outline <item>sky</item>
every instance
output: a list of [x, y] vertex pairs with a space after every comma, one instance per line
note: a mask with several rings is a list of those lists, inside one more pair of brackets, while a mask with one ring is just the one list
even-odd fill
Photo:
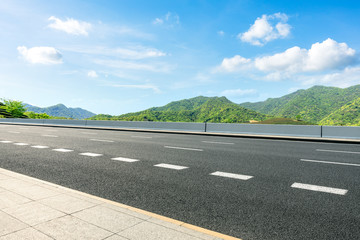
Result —
[[80, 107], [96, 113], [116, 115], [143, 110], [151, 107], [164, 105], [170, 102], [200, 96], [224, 96], [236, 103], [264, 101], [268, 98], [280, 97], [300, 89], [305, 89], [318, 85], [346, 88], [360, 83], [360, 1], [286, 0], [269, 1], [255, 0], [170, 0], [109, 0], [105, 1], [85, 0], [0, 0], [0, 98], [16, 100], [40, 107], [45, 107], [61, 103], [69, 107]]

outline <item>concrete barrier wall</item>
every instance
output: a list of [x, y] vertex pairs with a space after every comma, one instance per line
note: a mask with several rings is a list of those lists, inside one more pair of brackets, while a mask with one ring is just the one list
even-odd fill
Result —
[[204, 124], [202, 123], [196, 123], [174, 122], [151, 122], [121, 121], [100, 121], [88, 120], [87, 122], [87, 126], [97, 126], [108, 127], [127, 128], [148, 129], [156, 129], [177, 130], [183, 130], [200, 132], [204, 132], [205, 128]]
[[207, 132], [216, 132], [239, 133], [250, 134], [265, 135], [269, 135], [292, 136], [318, 137], [322, 136], [321, 135], [321, 126], [314, 125], [276, 125], [254, 124], [239, 124], [227, 123], [229, 124], [223, 123], [207, 123]]
[[360, 139], [360, 127], [340, 126], [323, 126], [322, 133], [322, 137], [331, 138], [347, 138]]
[[196, 123], [174, 122], [145, 122], [123, 121], [105, 121], [83, 120], [69, 120], [47, 119], [12, 119], [8, 118], [2, 119], [0, 117], [0, 123], [23, 123], [28, 124], [51, 125], [80, 126], [117, 128], [142, 129], [167, 130], [202, 132], [237, 133], [261, 135], [297, 136], [302, 137], [314, 137], [337, 138], [345, 138], [360, 139], [360, 127], [328, 126], [306, 125], [279, 125], [247, 124], [213, 123]]

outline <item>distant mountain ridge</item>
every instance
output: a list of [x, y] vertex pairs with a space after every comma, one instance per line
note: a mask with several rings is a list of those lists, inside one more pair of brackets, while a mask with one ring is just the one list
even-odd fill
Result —
[[31, 104], [24, 104], [27, 109], [28, 112], [33, 111], [31, 112], [40, 113], [45, 113], [51, 116], [58, 117], [63, 117], [77, 119], [82, 119], [89, 118], [96, 115], [96, 114], [81, 108], [69, 108], [62, 104], [58, 104], [53, 106], [42, 108], [30, 105]]
[[133, 113], [129, 113], [118, 116], [102, 115], [97, 115], [91, 118], [93, 120], [112, 120], [135, 121], [152, 121], [185, 122], [212, 122], [235, 123], [241, 123], [250, 122], [251, 120], [260, 121], [270, 118], [268, 116], [240, 106], [232, 102], [225, 97], [209, 97], [199, 96], [197, 97], [173, 102], [161, 107], [155, 107], [142, 111]]
[[298, 118], [316, 124], [330, 123], [331, 116], [336, 112], [338, 114], [336, 122], [337, 125], [352, 125], [356, 122], [359, 121], [360, 115], [358, 111], [347, 111], [347, 117], [341, 117], [340, 110], [345, 111], [344, 107], [350, 104], [353, 109], [357, 109], [359, 105], [358, 99], [360, 95], [360, 85], [356, 85], [344, 89], [335, 87], [315, 86], [305, 90], [299, 90], [293, 93], [277, 98], [270, 98], [265, 101], [253, 103], [246, 102], [239, 105], [264, 114], [269, 114], [275, 116], [293, 118]]

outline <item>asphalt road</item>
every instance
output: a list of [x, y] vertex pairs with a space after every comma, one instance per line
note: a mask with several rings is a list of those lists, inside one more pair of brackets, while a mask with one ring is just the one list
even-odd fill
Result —
[[355, 144], [342, 144], [226, 137], [202, 136], [174, 134], [113, 131], [7, 125], [0, 124], [0, 167], [115, 201], [219, 232], [244, 239], [360, 239], [360, 146]]

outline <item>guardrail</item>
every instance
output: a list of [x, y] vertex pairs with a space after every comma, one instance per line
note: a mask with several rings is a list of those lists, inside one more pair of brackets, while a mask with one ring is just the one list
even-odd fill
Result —
[[73, 120], [41, 119], [14, 119], [7, 118], [3, 119], [0, 119], [0, 123], [18, 123], [40, 125], [72, 126], [87, 127], [102, 127], [124, 129], [142, 129], [167, 130], [201, 132], [226, 133], [234, 133], [258, 135], [269, 135], [286, 136], [305, 137], [328, 138], [360, 139], [360, 127], [334, 126], [302, 125], [277, 125], [255, 124], [244, 124], [222, 123], [198, 123], [176, 122], [155, 122], [117, 121]]

